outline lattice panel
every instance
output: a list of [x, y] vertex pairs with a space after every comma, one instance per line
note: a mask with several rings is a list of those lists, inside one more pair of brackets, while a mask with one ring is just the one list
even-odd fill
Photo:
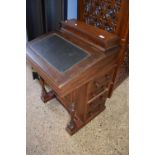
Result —
[[118, 15], [120, 11], [121, 5], [121, 1], [123, 0], [84, 0], [84, 14], [83, 14], [85, 22], [88, 24], [90, 24], [105, 30], [109, 32], [115, 32], [116, 30], [117, 25], [118, 21]]

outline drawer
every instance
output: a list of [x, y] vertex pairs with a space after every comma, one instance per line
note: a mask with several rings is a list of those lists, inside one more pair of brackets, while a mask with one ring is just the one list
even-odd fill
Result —
[[88, 101], [87, 108], [87, 117], [90, 117], [96, 114], [96, 113], [101, 111], [105, 109], [105, 104], [108, 94], [108, 90], [103, 92], [102, 92], [93, 100], [91, 102], [91, 99], [89, 103]]
[[94, 97], [100, 93], [101, 92], [102, 92], [109, 87], [109, 85], [112, 80], [112, 78], [114, 70], [112, 70], [110, 71], [104, 75], [98, 77], [94, 80], [92, 80], [89, 84], [88, 96], [88, 100]]

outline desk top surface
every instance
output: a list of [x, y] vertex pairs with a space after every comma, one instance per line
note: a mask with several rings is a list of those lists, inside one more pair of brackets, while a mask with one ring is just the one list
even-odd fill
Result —
[[[98, 68], [100, 67], [102, 70], [102, 65], [97, 62], [101, 62], [103, 64], [110, 60], [106, 59], [109, 54], [111, 55], [113, 53], [109, 52], [105, 53], [104, 50], [102, 51], [87, 42], [83, 41], [85, 40], [80, 40], [79, 38], [60, 31], [57, 31], [59, 32], [46, 34], [30, 42], [28, 42], [26, 56], [27, 54], [27, 60], [31, 65], [47, 82], [50, 85], [56, 90], [62, 89], [63, 94], [65, 90], [69, 90], [70, 87], [73, 88], [82, 83], [81, 79], [82, 80], [86, 79], [91, 78], [91, 75], [95, 75], [98, 72], [100, 72], [100, 69], [96, 70], [94, 64], [98, 63]], [[116, 50], [112, 51], [116, 53]], [[74, 84], [76, 86], [73, 86], [73, 82]]]

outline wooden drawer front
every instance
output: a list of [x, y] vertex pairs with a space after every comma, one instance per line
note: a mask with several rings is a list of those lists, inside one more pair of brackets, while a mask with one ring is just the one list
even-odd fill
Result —
[[102, 95], [100, 95], [92, 101], [88, 103], [87, 108], [87, 117], [91, 117], [92, 116], [98, 112], [104, 109], [105, 109], [105, 102], [107, 98], [108, 94], [108, 90], [100, 93]]
[[90, 82], [89, 86], [88, 99], [89, 100], [97, 95], [101, 92], [108, 88], [110, 82], [111, 82], [113, 74], [113, 70], [109, 72], [103, 76], [101, 76]]

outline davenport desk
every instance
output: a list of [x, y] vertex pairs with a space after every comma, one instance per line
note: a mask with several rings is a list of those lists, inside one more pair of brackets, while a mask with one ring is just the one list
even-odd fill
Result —
[[[106, 100], [109, 96], [109, 92], [113, 85], [113, 80], [112, 80], [118, 61], [119, 41], [120, 41], [119, 37], [113, 34], [107, 32], [101, 29], [88, 25], [83, 22], [78, 21], [74, 20], [68, 20], [60, 23], [60, 29], [54, 33], [50, 33], [40, 37], [32, 41], [27, 44], [27, 60], [31, 65], [37, 74], [42, 88], [41, 100], [45, 103], [54, 98], [60, 101], [60, 102], [68, 112], [70, 115], [71, 119], [66, 128], [68, 132], [72, 135], [85, 125], [96, 116], [105, 109], [105, 104]], [[48, 85], [52, 90], [47, 92], [45, 85]]]

